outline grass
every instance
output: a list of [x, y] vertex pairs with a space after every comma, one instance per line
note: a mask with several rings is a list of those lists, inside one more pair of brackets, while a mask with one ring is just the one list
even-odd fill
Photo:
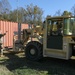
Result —
[[0, 58], [0, 75], [75, 75], [75, 57], [73, 57], [73, 59], [66, 61], [68, 60], [63, 60], [51, 58], [43, 58], [41, 61], [37, 62], [33, 62], [28, 60], [24, 57], [24, 53], [13, 54], [5, 53], [4, 55], [6, 56], [2, 58]]
[[14, 75], [12, 72], [8, 70], [5, 66], [1, 65], [0, 66], [0, 75]]
[[33, 69], [28, 69], [30, 68], [26, 69], [25, 68], [23, 69], [18, 69], [14, 71], [13, 71], [15, 75], [47, 75], [47, 72], [45, 71], [40, 71]]

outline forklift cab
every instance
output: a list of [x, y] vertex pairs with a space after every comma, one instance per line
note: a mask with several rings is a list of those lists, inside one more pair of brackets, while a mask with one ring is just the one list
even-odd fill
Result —
[[63, 38], [63, 24], [62, 26], [63, 22], [63, 19], [59, 18], [52, 18], [48, 20], [47, 21], [47, 48], [55, 49], [59, 49], [62, 50]]
[[43, 46], [44, 52], [43, 53], [45, 56], [52, 57], [60, 58], [65, 59], [69, 59], [72, 54], [72, 48], [71, 47], [74, 43], [75, 45], [75, 42], [70, 44], [69, 40], [70, 42], [73, 36], [74, 40], [75, 38], [75, 18], [71, 16], [61, 16], [57, 17], [47, 17], [46, 20], [46, 37], [44, 34], [44, 39], [46, 39], [42, 42], [44, 42], [44, 48]]

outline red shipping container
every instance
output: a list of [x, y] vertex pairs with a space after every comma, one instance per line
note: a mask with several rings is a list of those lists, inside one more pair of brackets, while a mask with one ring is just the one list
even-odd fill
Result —
[[[12, 48], [13, 46], [13, 40], [14, 32], [18, 32], [18, 23], [6, 21], [0, 21], [0, 31], [2, 34], [5, 33], [7, 34], [3, 37], [2, 38], [3, 43], [3, 47], [8, 47]], [[24, 29], [28, 29], [28, 24], [21, 24], [21, 31]]]

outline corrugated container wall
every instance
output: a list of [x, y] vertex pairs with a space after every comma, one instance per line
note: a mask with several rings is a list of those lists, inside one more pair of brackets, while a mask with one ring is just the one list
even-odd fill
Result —
[[[13, 47], [13, 40], [14, 32], [18, 32], [18, 23], [6, 21], [0, 21], [0, 31], [2, 34], [5, 33], [7, 34], [2, 38], [3, 43], [3, 47]], [[21, 31], [24, 29], [28, 29], [28, 24], [21, 24]]]

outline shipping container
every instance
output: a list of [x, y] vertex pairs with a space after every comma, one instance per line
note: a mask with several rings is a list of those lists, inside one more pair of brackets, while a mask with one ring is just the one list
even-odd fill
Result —
[[[0, 21], [0, 33], [3, 33], [1, 34], [6, 33], [6, 34], [3, 38], [2, 36], [3, 47], [8, 47], [12, 48], [13, 46], [13, 42], [14, 32], [19, 32], [19, 24], [14, 22], [4, 21]], [[20, 29], [21, 28], [20, 30], [22, 31], [24, 29], [28, 29], [29, 25], [28, 27], [28, 24], [21, 24], [21, 25]]]

